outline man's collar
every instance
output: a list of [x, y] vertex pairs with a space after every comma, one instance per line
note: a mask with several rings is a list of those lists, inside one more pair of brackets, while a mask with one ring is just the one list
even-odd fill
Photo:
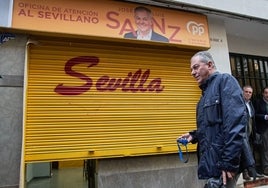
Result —
[[208, 77], [203, 84], [200, 85], [199, 88], [204, 91], [205, 89], [206, 91], [206, 89], [209, 84], [210, 82], [211, 84], [212, 79], [213, 81], [215, 77], [216, 78], [220, 73], [217, 71], [215, 72]]
[[150, 29], [149, 33], [147, 35], [143, 36], [141, 36], [141, 34], [139, 30], [137, 32], [137, 39], [147, 40], [151, 40], [152, 34], [152, 29]]
[[263, 100], [268, 104], [268, 102], [263, 96]]

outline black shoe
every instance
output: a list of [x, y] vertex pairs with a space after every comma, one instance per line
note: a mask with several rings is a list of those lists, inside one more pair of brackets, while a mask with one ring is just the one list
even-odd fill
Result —
[[243, 179], [246, 180], [251, 180], [250, 175], [249, 177], [248, 171], [244, 170], [246, 171], [243, 171], [242, 176], [243, 174]]
[[268, 176], [268, 167], [266, 167], [265, 169], [264, 167], [263, 174], [267, 176]]
[[257, 173], [256, 176], [257, 178], [261, 178], [265, 176], [262, 174]]
[[[264, 174], [262, 174], [256, 173], [256, 178], [260, 178], [264, 177]], [[249, 175], [250, 177], [254, 177], [253, 176], [250, 172]]]
[[257, 177], [257, 172], [255, 168], [253, 167], [248, 167], [248, 169], [244, 171], [247, 171], [249, 176], [252, 177], [253, 177], [253, 181], [255, 181]]

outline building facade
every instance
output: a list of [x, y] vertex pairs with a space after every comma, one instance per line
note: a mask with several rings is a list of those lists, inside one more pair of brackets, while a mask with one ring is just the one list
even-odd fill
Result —
[[[201, 94], [189, 72], [189, 59], [196, 51], [208, 49], [214, 57], [218, 70], [222, 72], [232, 73], [229, 54], [243, 54], [267, 58], [268, 39], [265, 35], [268, 31], [268, 13], [262, 10], [268, 9], [268, 3], [264, 0], [256, 2], [249, 1], [228, 1], [224, 4], [213, 1], [202, 2], [197, 0], [187, 1], [103, 1], [92, 2], [81, 0], [77, 1], [4, 0], [0, 2], [1, 27], [0, 56], [1, 129], [0, 133], [1, 153], [0, 187], [27, 187], [27, 182], [37, 176], [49, 176], [52, 162], [87, 160], [90, 173], [90, 180], [94, 182], [91, 186], [100, 188], [113, 187], [203, 187], [203, 181], [198, 180], [196, 169], [195, 145], [189, 145], [190, 160], [187, 164], [180, 161], [177, 152], [176, 138], [181, 134], [195, 128], [195, 104]], [[139, 6], [147, 7], [153, 11], [154, 30], [168, 38], [169, 42], [128, 39], [124, 38], [125, 32], [135, 33], [134, 9]]]

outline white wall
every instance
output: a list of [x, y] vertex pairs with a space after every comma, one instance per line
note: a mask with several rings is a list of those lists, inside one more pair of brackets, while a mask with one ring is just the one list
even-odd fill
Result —
[[209, 50], [213, 57], [217, 67], [218, 71], [222, 72], [231, 73], [231, 70], [229, 58], [229, 54], [227, 40], [226, 32], [225, 30], [224, 23], [223, 21], [219, 19], [213, 18], [208, 17], [209, 31], [210, 40], [211, 44], [211, 48]]
[[251, 39], [233, 35], [227, 35], [225, 30], [224, 21], [219, 18], [216, 18], [208, 16], [209, 32], [211, 47], [209, 50], [213, 56], [215, 62], [218, 70], [221, 72], [224, 72], [231, 73], [231, 70], [229, 58], [229, 53], [237, 53], [251, 55], [262, 56], [267, 57], [268, 55], [268, 41], [266, 40], [259, 40]]
[[[268, 16], [268, 1], [266, 0], [226, 0], [222, 1], [218, 0], [173, 0], [173, 1], [186, 4], [191, 5], [202, 7], [209, 8], [216, 10], [222, 10], [220, 11], [230, 12], [243, 15], [255, 17], [265, 19], [267, 20]], [[171, 1], [169, 0], [166, 2]]]
[[10, 27], [11, 25], [11, 21], [13, 5], [13, 0], [0, 0], [0, 27], [2, 26], [5, 27]]
[[268, 55], [268, 42], [263, 40], [264, 41], [259, 41], [246, 38], [239, 37], [230, 35], [227, 35], [228, 43], [228, 47], [230, 52], [234, 53], [238, 53], [250, 55], [262, 56], [267, 57]]

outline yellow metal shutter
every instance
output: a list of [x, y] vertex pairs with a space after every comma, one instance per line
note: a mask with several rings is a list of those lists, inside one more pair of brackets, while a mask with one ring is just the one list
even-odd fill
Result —
[[[200, 92], [194, 80], [190, 75], [189, 60], [195, 51], [176, 48], [171, 46], [130, 43], [88, 40], [82, 41], [67, 39], [55, 39], [45, 40], [39, 39], [37, 45], [31, 45], [29, 51], [28, 77], [26, 93], [25, 136], [25, 162], [94, 158], [104, 158], [175, 153], [177, 151], [176, 138], [181, 134], [195, 128], [195, 108]], [[67, 74], [66, 69], [92, 81], [91, 87], [85, 86], [88, 90], [76, 95], [57, 93], [57, 86], [72, 87], [83, 86], [86, 81], [74, 75]], [[111, 90], [100, 89], [106, 87], [108, 82], [113, 85], [115, 81], [121, 81], [133, 78], [134, 74], [138, 79], [135, 84], [128, 82], [127, 87], [107, 87]], [[97, 59], [98, 63], [90, 66], [79, 62], [88, 57]], [[137, 91], [126, 89], [128, 87], [138, 88]], [[66, 68], [67, 62], [73, 65]], [[194, 150], [195, 146], [190, 146], [190, 150]], [[77, 65], [71, 60], [76, 60]]]

